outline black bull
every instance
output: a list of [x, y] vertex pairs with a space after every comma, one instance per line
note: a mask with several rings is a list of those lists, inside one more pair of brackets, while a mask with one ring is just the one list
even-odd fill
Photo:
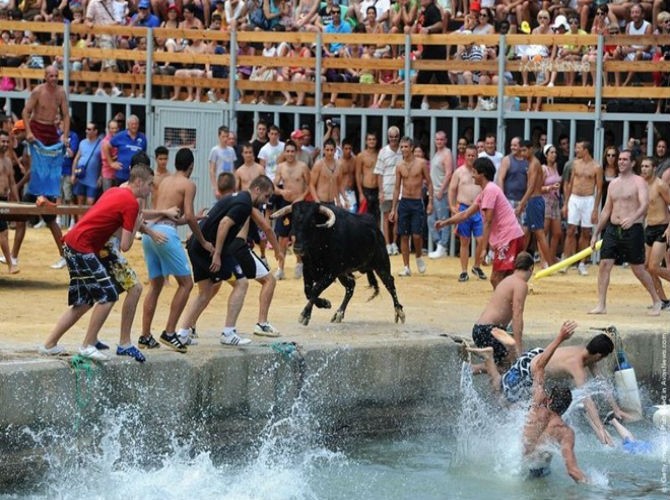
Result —
[[318, 296], [337, 279], [345, 288], [345, 295], [341, 304], [331, 319], [332, 322], [342, 322], [347, 305], [353, 294], [355, 286], [353, 272], [358, 271], [366, 274], [369, 284], [374, 290], [371, 300], [379, 294], [379, 287], [375, 274], [377, 274], [392, 297], [395, 313], [395, 322], [405, 322], [405, 314], [397, 296], [394, 280], [391, 274], [390, 263], [383, 236], [372, 216], [352, 214], [341, 208], [327, 206], [312, 202], [301, 201], [280, 209], [271, 216], [275, 219], [291, 215], [291, 231], [295, 238], [294, 245], [294, 253], [302, 258], [303, 268], [304, 291], [308, 301], [299, 318], [299, 322], [305, 326], [309, 323], [313, 306], [320, 308], [331, 308], [331, 302]]

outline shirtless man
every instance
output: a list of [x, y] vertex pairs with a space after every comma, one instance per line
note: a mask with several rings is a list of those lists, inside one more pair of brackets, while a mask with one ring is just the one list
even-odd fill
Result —
[[[401, 250], [404, 267], [399, 276], [412, 276], [409, 264], [410, 251], [409, 240], [411, 234], [416, 258], [417, 269], [422, 275], [426, 270], [426, 266], [422, 257], [423, 241], [422, 235], [427, 213], [432, 213], [433, 187], [431, 179], [425, 168], [425, 160], [413, 157], [413, 141], [408, 137], [403, 137], [400, 141], [400, 150], [403, 158], [396, 164], [396, 180], [393, 195], [392, 207], [389, 213], [389, 221], [394, 224], [397, 220], [398, 234], [401, 239]], [[422, 189], [425, 182], [429, 201], [424, 211]], [[398, 200], [402, 189], [402, 199]]]
[[[670, 211], [668, 207], [670, 203], [670, 187], [655, 175], [655, 162], [652, 158], [644, 157], [641, 162], [641, 177], [647, 181], [649, 192], [649, 206], [647, 212], [645, 234], [646, 257], [645, 262], [646, 267], [651, 276], [658, 294], [661, 298], [665, 297], [660, 278], [670, 281], [670, 270], [666, 267], [662, 267], [662, 262], [665, 256], [670, 235]], [[670, 300], [662, 300], [664, 309], [670, 307]]]
[[[591, 157], [591, 145], [587, 140], [576, 143], [575, 152], [576, 158], [573, 163], [569, 180], [565, 189], [565, 197], [568, 201], [562, 208], [562, 217], [567, 219], [568, 224], [565, 242], [564, 258], [572, 255], [576, 252], [577, 239], [576, 241], [577, 228], [581, 227], [578, 251], [587, 248], [593, 226], [598, 220], [598, 213], [602, 197], [603, 173], [602, 167]], [[584, 262], [580, 262], [578, 269], [579, 274], [583, 276], [588, 274]]]
[[380, 221], [378, 181], [374, 171], [378, 155], [377, 138], [374, 133], [367, 133], [366, 138], [366, 148], [357, 155], [355, 167], [356, 173], [356, 183], [359, 195], [359, 202], [362, 203], [364, 199], [368, 207], [366, 213], [372, 214], [378, 222]]
[[[545, 214], [545, 202], [542, 192], [542, 188], [544, 184], [544, 172], [540, 163], [534, 154], [531, 141], [523, 141], [521, 145], [521, 155], [525, 157], [528, 162], [527, 185], [526, 190], [515, 211], [518, 218], [525, 211], [524, 223], [528, 231], [535, 236], [543, 265], [552, 265], [555, 257], [551, 255], [544, 230]], [[529, 238], [528, 234], [527, 239], [526, 248], [528, 246]]]
[[310, 176], [309, 190], [314, 201], [319, 202], [333, 204], [339, 204], [340, 187], [338, 184], [339, 174], [338, 163], [335, 157], [336, 143], [331, 139], [327, 139], [324, 143], [324, 157], [315, 163]]
[[572, 401], [572, 395], [568, 386], [554, 386], [549, 396], [545, 390], [544, 384], [545, 378], [545, 367], [560, 344], [571, 337], [576, 327], [576, 323], [572, 321], [566, 321], [561, 328], [558, 335], [538, 358], [533, 370], [532, 400], [531, 407], [526, 418], [523, 434], [523, 456], [529, 470], [529, 478], [537, 478], [546, 476], [550, 472], [549, 467], [551, 456], [550, 450], [552, 443], [559, 444], [568, 474], [575, 482], [586, 482], [586, 478], [583, 472], [579, 469], [574, 452], [574, 444], [575, 440], [574, 431], [566, 425], [561, 416], [569, 407]]
[[356, 196], [356, 158], [353, 154], [353, 147], [350, 140], [346, 139], [342, 141], [343, 156], [338, 161], [338, 168], [340, 176], [340, 189], [344, 194], [342, 200], [342, 206], [352, 213], [357, 213], [358, 207]]
[[618, 256], [629, 263], [632, 271], [648, 292], [652, 299], [652, 306], [648, 315], [659, 316], [662, 307], [662, 303], [656, 290], [651, 276], [645, 268], [644, 231], [643, 223], [649, 204], [649, 194], [648, 183], [633, 172], [632, 154], [630, 150], [624, 150], [620, 152], [618, 160], [619, 176], [609, 183], [607, 198], [591, 240], [591, 246], [595, 249], [598, 235], [604, 231], [598, 277], [598, 304], [589, 314], [606, 314], [606, 297], [612, 268]]
[[[8, 155], [9, 143], [9, 135], [5, 130], [0, 130], [0, 201], [19, 201], [18, 192], [14, 177], [13, 165], [11, 160]], [[6, 220], [0, 220], [0, 248], [8, 266], [10, 274], [15, 274], [19, 272], [18, 265], [11, 255], [9, 247], [8, 232], [8, 225]]]
[[[310, 171], [306, 163], [296, 160], [297, 146], [294, 141], [288, 140], [285, 146], [284, 153], [285, 161], [278, 165], [274, 181], [276, 195], [280, 196], [289, 204], [305, 199], [310, 189]], [[279, 241], [281, 254], [285, 254], [290, 240], [291, 220], [289, 216], [276, 220], [275, 231]], [[302, 261], [298, 255], [295, 273], [296, 278], [302, 278]], [[278, 262], [279, 268], [275, 277], [281, 280], [284, 276], [284, 259]], [[334, 148], [330, 151], [334, 153]]]
[[[516, 257], [514, 273], [502, 280], [493, 293], [488, 303], [472, 329], [472, 337], [476, 346], [480, 348], [492, 347], [493, 360], [497, 366], [511, 362], [523, 352], [522, 338], [524, 325], [523, 316], [528, 290], [528, 282], [532, 275], [534, 267], [533, 257], [528, 252], [522, 252]], [[511, 321], [513, 338], [509, 336], [506, 330]], [[475, 372], [480, 367], [475, 367]]]
[[[557, 347], [552, 357], [546, 362], [545, 373], [547, 378], [560, 380], [569, 379], [576, 388], [582, 388], [590, 378], [601, 375], [598, 363], [614, 351], [613, 340], [605, 333], [594, 336], [586, 345], [580, 345]], [[542, 361], [544, 349], [536, 348], [526, 352], [517, 359], [509, 370], [501, 376], [493, 360], [493, 353], [491, 349], [481, 349], [477, 354], [484, 356], [486, 369], [495, 391], [499, 391], [509, 403], [523, 402], [530, 397], [537, 366]], [[586, 394], [582, 400], [587, 420], [601, 443], [612, 446], [614, 442], [602, 423], [596, 406], [590, 395]], [[622, 411], [610, 393], [607, 393], [606, 398], [616, 417], [624, 420], [631, 419], [630, 415]], [[564, 327], [573, 322], [565, 322]]]
[[161, 183], [170, 173], [167, 168], [169, 156], [169, 150], [164, 146], [159, 146], [155, 149], [154, 153], [156, 164], [156, 169], [154, 173], [154, 182], [152, 194], [152, 200], [156, 200], [158, 189]]
[[[150, 284], [143, 306], [142, 335], [145, 339], [151, 336], [151, 327], [158, 299], [168, 275], [173, 275], [177, 282], [177, 289], [172, 300], [165, 329], [160, 336], [160, 342], [179, 352], [186, 352], [187, 348], [176, 333], [177, 322], [187, 302], [193, 283], [187, 256], [177, 232], [176, 223], [166, 218], [160, 218], [152, 225], [152, 229], [167, 235], [168, 241], [159, 245], [150, 237], [143, 238], [143, 248], [149, 274]], [[214, 245], [205, 239], [197, 222], [193, 206], [197, 186], [190, 179], [194, 164], [193, 153], [187, 148], [182, 148], [177, 153], [175, 160], [176, 172], [164, 178], [153, 201], [155, 210], [162, 210], [175, 206], [182, 211], [184, 221], [188, 225], [194, 236], [205, 250], [213, 253]]]
[[[30, 144], [38, 140], [45, 146], [51, 146], [56, 144], [60, 141], [67, 147], [69, 143], [70, 119], [69, 110], [65, 92], [62, 86], [58, 85], [58, 69], [53, 66], [48, 66], [45, 70], [45, 82], [37, 86], [31, 93], [22, 112], [22, 116], [26, 133], [26, 139]], [[22, 202], [35, 203], [39, 196], [44, 196], [48, 200], [55, 203], [60, 192], [60, 167], [57, 174], [36, 169], [33, 161], [31, 167], [31, 172], [26, 174], [30, 179], [22, 197]], [[54, 215], [43, 215], [43, 220], [48, 226], [59, 251], [60, 259], [50, 267], [56, 269], [64, 268], [66, 264], [62, 252], [62, 233]], [[25, 236], [26, 222], [17, 221], [13, 249], [13, 257], [18, 260], [20, 249]], [[59, 135], [56, 123], [62, 119], [62, 134]], [[39, 154], [36, 150], [32, 150], [30, 154]]]
[[[264, 175], [265, 170], [260, 164], [254, 161], [253, 145], [250, 143], [245, 143], [242, 147], [241, 152], [243, 160], [243, 164], [239, 168], [235, 170], [234, 174], [236, 181], [236, 187], [235, 191], [239, 191], [248, 190], [249, 186], [253, 180], [261, 175]], [[220, 188], [218, 196], [224, 196], [229, 193], [221, 193]]]
[[[474, 163], [477, 158], [477, 149], [475, 145], [468, 145], [465, 151], [465, 162], [462, 167], [456, 169], [451, 179], [448, 198], [451, 212], [456, 213], [466, 210], [481, 192], [481, 188], [474, 182]], [[459, 277], [459, 282], [466, 282], [469, 278], [467, 270], [471, 237], [475, 237], [476, 245], [472, 272], [481, 279], [487, 279], [481, 268], [482, 257], [485, 250], [483, 246], [483, 223], [481, 213], [477, 212], [457, 226], [457, 234], [460, 239], [460, 255], [461, 273]]]

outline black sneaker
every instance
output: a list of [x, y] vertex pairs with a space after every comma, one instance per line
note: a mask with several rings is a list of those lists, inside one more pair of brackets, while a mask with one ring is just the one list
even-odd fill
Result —
[[140, 336], [138, 340], [138, 345], [140, 349], [151, 349], [160, 348], [160, 345], [151, 334], [148, 337]]
[[95, 345], [96, 349], [101, 350], [108, 350], [109, 348], [109, 346], [98, 340]]
[[661, 300], [662, 304], [661, 309], [664, 310], [670, 309], [670, 300]]
[[480, 267], [473, 267], [471, 271], [474, 274], [480, 279], [482, 280], [486, 280], [487, 278], [486, 274], [484, 273]]
[[176, 333], [169, 335], [164, 331], [163, 331], [160, 337], [160, 342], [178, 352], [183, 353], [187, 353], [187, 348], [180, 340]]
[[465, 282], [469, 280], [469, 278], [468, 273], [464, 271], [465, 272], [460, 273], [460, 275], [458, 279], [459, 282]]

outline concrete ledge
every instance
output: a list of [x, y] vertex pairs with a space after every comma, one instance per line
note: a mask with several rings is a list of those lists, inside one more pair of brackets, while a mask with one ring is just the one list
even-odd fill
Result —
[[[353, 347], [330, 344], [305, 346], [300, 351], [305, 363], [262, 346], [231, 350], [208, 350], [195, 356], [168, 352], [152, 353], [151, 361], [141, 365], [132, 360], [115, 360], [88, 373], [72, 371], [68, 360], [29, 359], [0, 362], [0, 451], [4, 459], [0, 471], [0, 484], [17, 484], [38, 473], [45, 466], [44, 451], [57, 436], [76, 440], [86, 435], [87, 445], [93, 445], [118, 415], [116, 411], [130, 410], [132, 421], [123, 425], [142, 430], [142, 439], [151, 443], [151, 450], [161, 450], [177, 429], [198, 430], [210, 446], [222, 448], [253, 442], [271, 416], [290, 415], [298, 396], [312, 417], [310, 424], [323, 436], [350, 433], [406, 429], [412, 426], [439, 421], [457, 406], [460, 377], [459, 347], [448, 339], [435, 336], [412, 340], [399, 340], [391, 345], [359, 342]], [[653, 384], [652, 391], [659, 389], [662, 375], [670, 387], [668, 374], [661, 371], [663, 360], [663, 334], [650, 332], [641, 332], [625, 338], [626, 351], [642, 385]], [[551, 337], [538, 337], [528, 341], [528, 347], [547, 344]], [[35, 435], [46, 430], [48, 438], [36, 440]], [[589, 339], [583, 337], [570, 342], [575, 345]], [[482, 392], [486, 390], [486, 377], [481, 377]]]

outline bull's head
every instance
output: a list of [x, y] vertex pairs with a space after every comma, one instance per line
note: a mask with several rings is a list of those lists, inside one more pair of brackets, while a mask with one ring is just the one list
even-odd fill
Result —
[[[313, 228], [331, 228], [335, 224], [336, 216], [333, 210], [317, 203], [302, 201], [285, 207], [273, 213], [271, 219], [278, 219], [291, 214], [291, 221], [292, 233], [295, 238], [293, 249], [296, 255], [303, 255], [305, 251], [304, 245]], [[326, 221], [322, 223], [317, 223], [317, 216], [320, 214], [326, 217]]]

